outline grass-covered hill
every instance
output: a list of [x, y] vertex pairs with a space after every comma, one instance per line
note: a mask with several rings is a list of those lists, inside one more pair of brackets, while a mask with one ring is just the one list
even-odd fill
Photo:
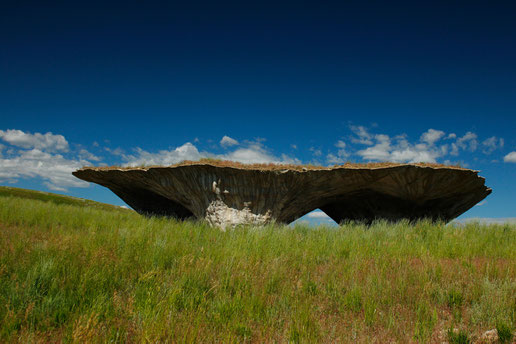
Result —
[[223, 232], [199, 222], [180, 222], [163, 218], [145, 218], [132, 211], [84, 200], [12, 188], [0, 188], [0, 342], [290, 342], [397, 343], [420, 342], [442, 343], [488, 342], [486, 331], [496, 329], [500, 339], [509, 341], [516, 326], [516, 226], [468, 224], [459, 226], [422, 222], [414, 225], [377, 223], [368, 228], [356, 223], [338, 227], [272, 226], [261, 228], [244, 227], [233, 231]]
[[20, 198], [50, 202], [54, 204], [69, 205], [73, 205], [81, 207], [90, 207], [111, 211], [119, 210], [124, 208], [108, 204], [93, 201], [81, 198], [61, 195], [53, 193], [31, 190], [19, 188], [3, 186], [0, 186], [0, 197], [9, 197]]

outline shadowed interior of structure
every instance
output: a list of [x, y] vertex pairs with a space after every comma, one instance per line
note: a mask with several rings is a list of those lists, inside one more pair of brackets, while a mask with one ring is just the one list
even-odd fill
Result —
[[148, 190], [135, 188], [127, 189], [129, 188], [118, 188], [110, 187], [111, 192], [112, 191], [131, 207], [139, 213], [144, 215], [153, 216], [163, 216], [172, 217], [183, 220], [195, 217], [192, 212], [182, 205], [176, 202]]
[[465, 211], [461, 205], [460, 200], [464, 199], [464, 196], [460, 196], [434, 199], [418, 202], [380, 193], [372, 190], [357, 190], [357, 191], [343, 195], [331, 200], [325, 205], [319, 208], [337, 223], [344, 221], [360, 221], [370, 224], [377, 219], [381, 219], [389, 221], [398, 221], [403, 218], [412, 221], [424, 218], [432, 219], [433, 221], [442, 220], [446, 222], [454, 218], [459, 214]]
[[[428, 200], [420, 203], [384, 194], [371, 190], [359, 190], [320, 202], [326, 205], [317, 207], [338, 224], [344, 221], [359, 221], [369, 224], [378, 218], [390, 221], [396, 221], [403, 219], [413, 221], [423, 218], [428, 218], [435, 221], [439, 220], [448, 221], [454, 218], [465, 210], [460, 201], [466, 198], [466, 195]], [[194, 214], [185, 207], [174, 201], [145, 189], [131, 188], [112, 188], [110, 189], [129, 205], [138, 212], [145, 215], [173, 217], [182, 220], [194, 218]], [[286, 225], [316, 209], [301, 213], [295, 218], [285, 221]]]

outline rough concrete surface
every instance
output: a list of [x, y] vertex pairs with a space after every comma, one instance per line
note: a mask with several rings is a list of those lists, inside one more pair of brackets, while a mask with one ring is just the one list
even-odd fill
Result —
[[207, 163], [164, 167], [134, 168], [85, 168], [72, 172], [76, 177], [105, 186], [111, 190], [138, 212], [143, 214], [171, 216], [180, 219], [194, 218], [206, 220], [213, 225], [222, 228], [231, 227], [241, 224], [265, 224], [270, 222], [289, 223], [311, 211], [319, 208], [338, 223], [348, 220], [357, 220], [369, 223], [376, 219], [398, 220], [403, 219], [416, 220], [422, 218], [449, 221], [463, 213], [482, 200], [492, 191], [484, 185], [485, 179], [479, 176], [477, 171], [443, 166], [424, 166], [412, 164], [403, 164], [372, 168], [342, 167], [314, 169], [268, 169], [219, 166]]

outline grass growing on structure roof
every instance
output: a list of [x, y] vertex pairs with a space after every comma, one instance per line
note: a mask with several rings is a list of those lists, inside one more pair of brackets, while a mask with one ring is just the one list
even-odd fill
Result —
[[123, 169], [146, 169], [156, 167], [172, 167], [198, 165], [209, 165], [219, 167], [229, 167], [243, 169], [276, 170], [283, 170], [287, 169], [300, 171], [305, 170], [328, 170], [336, 168], [341, 168], [360, 169], [365, 168], [370, 169], [391, 167], [411, 165], [425, 167], [460, 169], [465, 169], [458, 165], [447, 165], [435, 163], [427, 163], [423, 162], [406, 164], [407, 163], [381, 162], [357, 163], [348, 162], [342, 165], [324, 166], [320, 166], [309, 164], [288, 164], [266, 163], [253, 163], [249, 164], [226, 160], [208, 158], [204, 158], [197, 161], [186, 160], [175, 164], [166, 166], [154, 165], [124, 166], [108, 166], [92, 167], [97, 170]]
[[499, 328], [514, 332], [516, 321], [516, 227], [512, 225], [485, 225], [470, 223], [463, 226], [446, 226], [427, 222], [388, 224], [380, 221], [367, 229], [359, 224], [347, 224], [341, 227], [271, 226], [260, 228], [246, 227], [224, 233], [199, 222], [180, 222], [163, 218], [146, 218], [129, 211], [118, 211], [2, 195], [0, 199], [0, 342], [145, 342], [254, 342], [440, 342], [448, 340], [448, 330], [456, 328], [470, 339], [478, 338], [483, 331]]

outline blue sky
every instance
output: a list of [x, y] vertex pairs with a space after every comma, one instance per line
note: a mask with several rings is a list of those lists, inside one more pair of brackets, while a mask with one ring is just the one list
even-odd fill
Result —
[[120, 205], [124, 204], [106, 189], [77, 181], [69, 173], [81, 165], [164, 163], [209, 156], [238, 160], [332, 164], [348, 161], [434, 161], [461, 165], [481, 171], [493, 193], [462, 217], [516, 217], [516, 46], [515, 5], [508, 2], [495, 4], [470, 2], [466, 5], [363, 2], [338, 5], [313, 2], [242, 4], [193, 2], [189, 5], [150, 3], [120, 6], [91, 3], [85, 4], [35, 5], [2, 5], [0, 16], [0, 184], [54, 191]]

